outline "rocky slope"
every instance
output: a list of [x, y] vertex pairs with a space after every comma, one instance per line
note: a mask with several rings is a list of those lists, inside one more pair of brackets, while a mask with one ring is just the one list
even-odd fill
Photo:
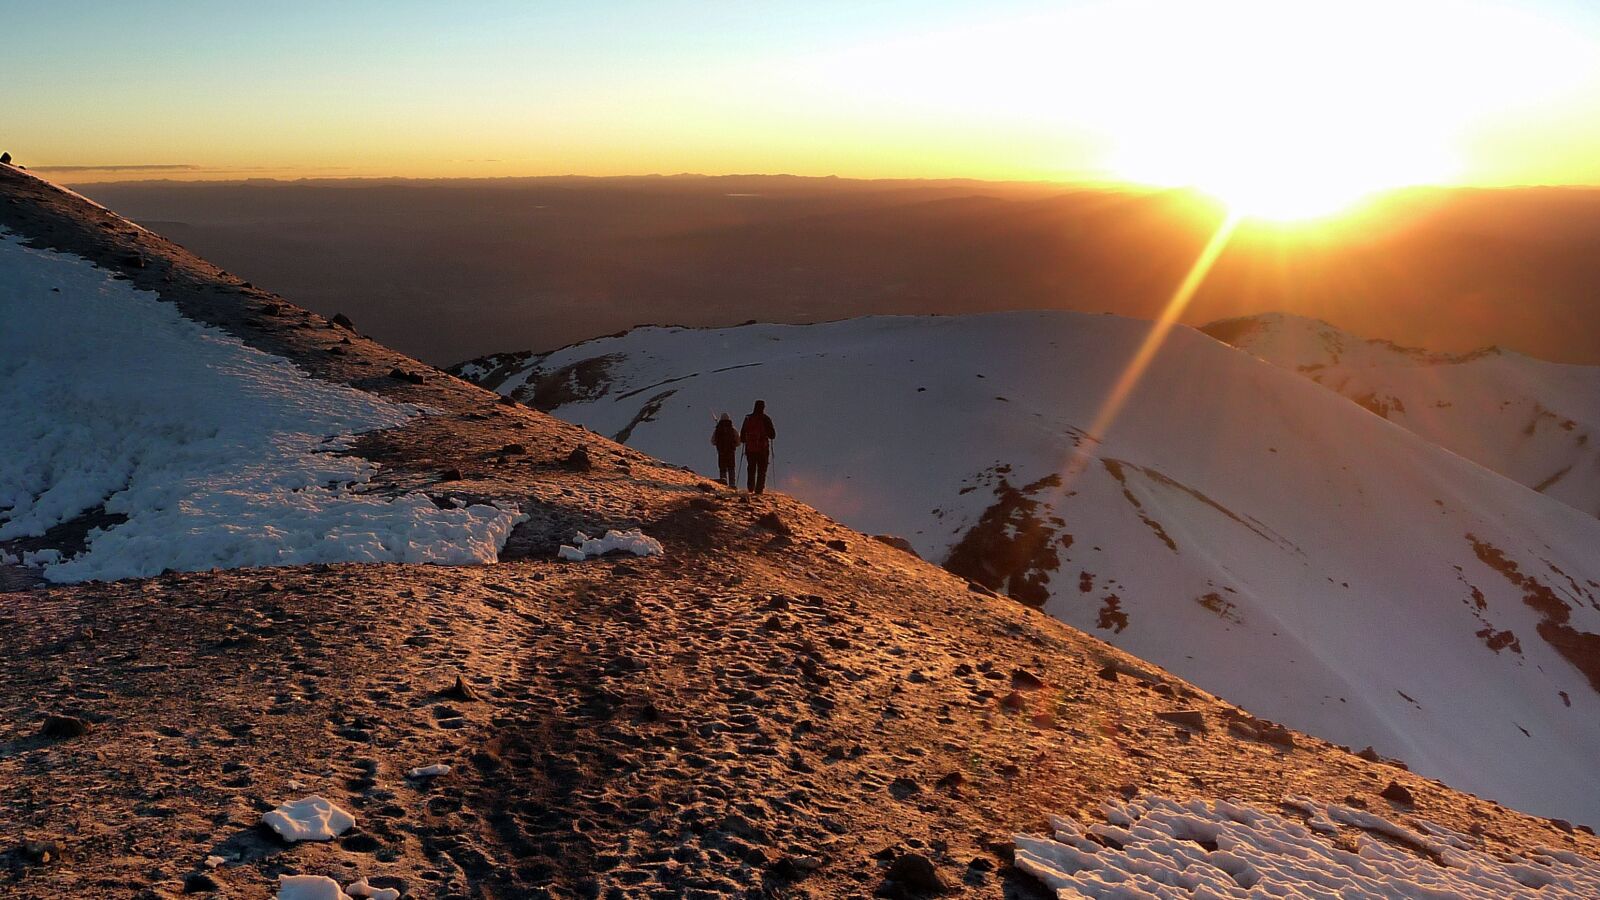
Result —
[[708, 467], [711, 415], [764, 397], [778, 423], [776, 485], [863, 530], [903, 536], [919, 554], [1101, 637], [1271, 718], [1351, 746], [1369, 745], [1424, 772], [1523, 808], [1590, 822], [1600, 815], [1600, 606], [1600, 522], [1458, 457], [1304, 379], [1184, 328], [1173, 333], [1078, 478], [1063, 476], [1149, 325], [1119, 317], [1042, 312], [956, 317], [875, 317], [809, 326], [755, 325], [726, 329], [643, 328], [548, 353], [490, 357], [457, 368], [462, 375], [668, 460]]
[[[1551, 852], [1600, 860], [1600, 842], [1568, 825], [1530, 817], [1268, 723], [1044, 615], [854, 532], [789, 498], [738, 499], [679, 469], [416, 364], [205, 265], [172, 245], [22, 173], [0, 168], [0, 224], [33, 248], [77, 256], [318, 381], [431, 411], [353, 438], [343, 451], [372, 463], [363, 491], [396, 498], [416, 493], [517, 509], [524, 516], [490, 563], [456, 568], [380, 561], [169, 573], [112, 583], [36, 584], [0, 596], [0, 893], [17, 897], [270, 897], [284, 875], [324, 876], [415, 897], [852, 896], [931, 893], [1030, 896], [1041, 883], [1011, 864], [1013, 832], [1043, 828], [1046, 814], [1089, 815], [1103, 800], [1131, 795], [1238, 800], [1274, 809], [1288, 793], [1370, 810], [1390, 821], [1450, 828], [1482, 855]], [[263, 812], [313, 793], [352, 813], [355, 823], [333, 842], [286, 844], [260, 825]], [[568, 563], [554, 549], [577, 528], [640, 527], [663, 542], [664, 556]], [[1391, 845], [1426, 859], [1371, 822], [1344, 826], [1325, 839], [1330, 853]], [[99, 536], [43, 534], [41, 544], [69, 555]], [[447, 774], [409, 774], [442, 763]]]
[[1434, 443], [1590, 515], [1600, 516], [1600, 391], [1600, 367], [1547, 362], [1493, 347], [1465, 355], [1440, 354], [1378, 340], [1363, 340], [1318, 320], [1275, 314], [1214, 322], [1201, 330], [1273, 364], [1301, 374]]

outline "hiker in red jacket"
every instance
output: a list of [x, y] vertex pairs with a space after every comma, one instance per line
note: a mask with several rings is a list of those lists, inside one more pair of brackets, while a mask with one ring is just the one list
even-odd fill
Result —
[[718, 482], [732, 488], [737, 489], [736, 474], [736, 452], [741, 441], [740, 436], [727, 413], [723, 413], [714, 429], [711, 441], [717, 450], [719, 474]]
[[771, 453], [771, 443], [776, 437], [775, 427], [770, 417], [765, 414], [765, 400], [756, 400], [752, 413], [745, 417], [739, 434], [744, 447], [748, 470], [747, 482], [749, 491], [754, 494], [763, 494]]

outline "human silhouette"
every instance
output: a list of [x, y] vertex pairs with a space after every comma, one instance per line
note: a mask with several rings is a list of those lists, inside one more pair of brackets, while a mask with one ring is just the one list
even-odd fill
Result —
[[752, 413], [745, 417], [739, 435], [745, 449], [745, 456], [748, 468], [747, 479], [748, 490], [754, 494], [762, 494], [771, 457], [771, 445], [776, 436], [775, 427], [770, 417], [765, 414], [765, 400], [756, 400]]
[[729, 414], [723, 412], [714, 429], [711, 440], [717, 451], [719, 473], [718, 482], [732, 488], [737, 489], [736, 470], [736, 451], [741, 441], [739, 433], [733, 424]]

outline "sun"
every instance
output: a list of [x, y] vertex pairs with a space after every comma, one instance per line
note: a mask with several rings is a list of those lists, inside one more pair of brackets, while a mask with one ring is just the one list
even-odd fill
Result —
[[1442, 182], [1457, 170], [1446, 146], [1414, 136], [1402, 146], [1379, 144], [1366, 139], [1366, 133], [1350, 125], [1282, 131], [1238, 121], [1230, 126], [1228, 138], [1175, 155], [1163, 150], [1144, 159], [1130, 153], [1119, 159], [1115, 169], [1127, 180], [1150, 184], [1189, 187], [1216, 198], [1242, 218], [1283, 222], [1323, 219], [1346, 212], [1377, 193], [1402, 186]]
[[1556, 34], [1502, 6], [1453, 0], [1306, 2], [1241, 0], [1180, 4], [1135, 2], [1106, 7], [1100, 31], [1138, 34], [1134, 59], [1105, 59], [1100, 99], [1084, 109], [1083, 120], [1095, 122], [1106, 140], [1108, 169], [1118, 178], [1141, 183], [1192, 187], [1218, 197], [1243, 217], [1291, 220], [1331, 216], [1386, 188], [1456, 182], [1466, 174], [1465, 136], [1484, 111], [1545, 94], [1574, 77], [1573, 54]]

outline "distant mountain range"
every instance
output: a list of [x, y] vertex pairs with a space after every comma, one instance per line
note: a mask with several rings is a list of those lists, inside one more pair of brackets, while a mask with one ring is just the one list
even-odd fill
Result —
[[[1424, 773], [1526, 808], [1593, 819], [1600, 811], [1600, 556], [1600, 524], [1578, 492], [1592, 485], [1581, 399], [1596, 370], [1489, 353], [1458, 360], [1367, 344], [1299, 320], [1276, 317], [1217, 325], [1211, 331], [1312, 374], [1363, 401], [1365, 409], [1310, 380], [1185, 328], [1176, 330], [1100, 443], [1085, 434], [1150, 324], [1112, 316], [1037, 312], [948, 317], [872, 317], [808, 326], [756, 325], [722, 329], [643, 328], [549, 352], [494, 355], [454, 367], [456, 374], [652, 454], [713, 473], [712, 417], [765, 398], [778, 426], [774, 484], [864, 531], [902, 536], [922, 556], [1161, 664], [1262, 714], [1336, 741], [1404, 759]], [[1478, 458], [1535, 485], [1571, 465], [1542, 495], [1469, 459], [1468, 435], [1487, 448]], [[1063, 477], [1080, 451], [1093, 457], [1077, 478]], [[1520, 453], [1530, 428], [1536, 452]]]

